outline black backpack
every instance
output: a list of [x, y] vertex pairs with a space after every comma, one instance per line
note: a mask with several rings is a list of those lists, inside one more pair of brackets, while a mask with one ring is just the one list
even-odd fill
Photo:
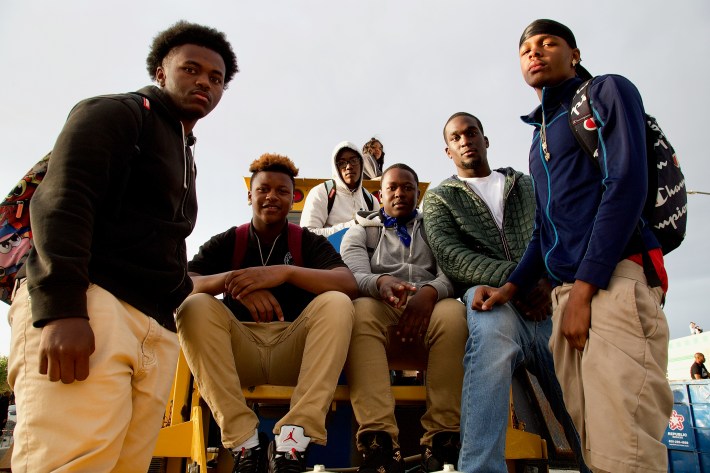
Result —
[[[651, 226], [652, 231], [660, 243], [664, 254], [671, 252], [681, 244], [686, 234], [687, 218], [687, 195], [684, 176], [680, 168], [675, 152], [654, 117], [646, 114], [646, 149], [648, 173], [648, 190], [642, 215]], [[577, 90], [570, 106], [569, 121], [573, 133], [583, 150], [599, 165], [598, 145], [599, 147], [598, 123], [595, 119], [590, 101], [589, 88], [594, 78], [584, 82]]]

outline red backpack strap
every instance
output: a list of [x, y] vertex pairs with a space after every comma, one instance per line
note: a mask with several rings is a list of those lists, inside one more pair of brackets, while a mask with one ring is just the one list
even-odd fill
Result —
[[303, 228], [295, 224], [288, 222], [288, 248], [294, 261], [294, 265], [302, 267], [304, 263], [302, 255], [302, 242]]
[[250, 223], [245, 223], [235, 228], [236, 237], [232, 261], [232, 270], [239, 269], [242, 265], [246, 252], [248, 244], [248, 240]]

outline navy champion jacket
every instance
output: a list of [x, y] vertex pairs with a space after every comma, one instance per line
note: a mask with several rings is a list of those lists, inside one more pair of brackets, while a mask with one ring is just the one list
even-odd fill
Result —
[[[650, 228], [642, 224], [640, 234], [636, 232], [647, 193], [647, 175], [644, 108], [638, 89], [627, 79], [616, 74], [596, 77], [589, 90], [592, 109], [599, 124], [599, 164], [587, 155], [577, 142], [568, 121], [570, 103], [582, 81], [578, 76], [556, 86], [543, 88], [541, 104], [529, 115], [520, 118], [535, 127], [530, 154], [530, 173], [535, 183], [536, 225], [532, 239], [520, 263], [508, 280], [523, 288], [529, 287], [545, 271], [555, 285], [579, 279], [605, 289], [617, 263], [630, 255], [660, 247]], [[540, 135], [543, 113], [545, 118], [547, 142], [550, 160], [545, 159]]]

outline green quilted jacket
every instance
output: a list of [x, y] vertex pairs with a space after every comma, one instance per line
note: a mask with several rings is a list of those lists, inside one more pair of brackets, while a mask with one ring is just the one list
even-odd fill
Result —
[[428, 241], [441, 268], [454, 284], [457, 298], [474, 285], [489, 285], [495, 287], [503, 285], [521, 258], [531, 237], [534, 226], [535, 210], [534, 190], [531, 178], [511, 168], [495, 170], [506, 175], [503, 230], [499, 229], [491, 212], [486, 204], [467, 184], [455, 177], [448, 178], [437, 187], [428, 191], [424, 198], [424, 227]]

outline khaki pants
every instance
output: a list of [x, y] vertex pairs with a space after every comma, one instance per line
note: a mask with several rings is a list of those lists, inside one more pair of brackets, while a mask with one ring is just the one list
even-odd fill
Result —
[[42, 329], [33, 327], [26, 283], [18, 291], [9, 313], [12, 331], [9, 373], [9, 381], [16, 394], [18, 413], [11, 470], [16, 473], [63, 472], [120, 472], [131, 473], [147, 471], [161, 424], [176, 366], [179, 349], [176, 335], [162, 327], [155, 321], [96, 285], [91, 285], [86, 294], [91, 327], [94, 333], [96, 350], [90, 357], [90, 371], [88, 379], [67, 384], [48, 381], [47, 376], [39, 374], [39, 345]]
[[425, 432], [420, 444], [429, 446], [434, 435], [440, 432], [460, 432], [460, 412], [463, 377], [463, 360], [468, 333], [465, 307], [461, 302], [449, 298], [438, 301], [433, 310], [423, 346], [399, 343], [394, 334], [390, 337], [390, 328], [397, 325], [403, 309], [394, 309], [383, 301], [368, 297], [362, 297], [354, 300], [355, 318], [346, 371], [353, 410], [359, 424], [358, 439], [364, 432], [385, 431], [392, 437], [394, 446], [398, 446], [398, 429], [394, 414], [395, 403], [391, 392], [388, 359], [402, 365], [409, 363], [409, 368], [421, 368], [421, 362], [426, 362], [426, 411], [421, 420]]
[[550, 339], [550, 347], [553, 353], [556, 373], [562, 387], [565, 403], [579, 433], [586, 463], [595, 471], [622, 472], [667, 472], [667, 450], [661, 442], [672, 408], [673, 398], [666, 377], [669, 335], [667, 321], [659, 303], [662, 293], [661, 288], [648, 288], [642, 266], [625, 259], [617, 265], [607, 289], [599, 291], [592, 300], [591, 326], [587, 343], [583, 352], [571, 348], [561, 332], [560, 319], [565, 309], [572, 285], [568, 283], [553, 290], [553, 333]]
[[189, 297], [179, 309], [177, 317], [178, 334], [188, 364], [196, 380], [199, 389], [222, 431], [222, 444], [230, 449], [242, 444], [253, 435], [259, 419], [247, 405], [241, 387], [269, 384], [295, 386], [289, 412], [275, 425], [274, 433], [279, 433], [282, 425], [300, 425], [315, 444], [326, 445], [325, 419], [346, 358], [353, 322], [353, 306], [348, 296], [339, 292], [331, 291], [316, 296], [294, 322], [272, 322], [268, 323], [240, 322], [221, 301], [208, 294], [196, 294]]

